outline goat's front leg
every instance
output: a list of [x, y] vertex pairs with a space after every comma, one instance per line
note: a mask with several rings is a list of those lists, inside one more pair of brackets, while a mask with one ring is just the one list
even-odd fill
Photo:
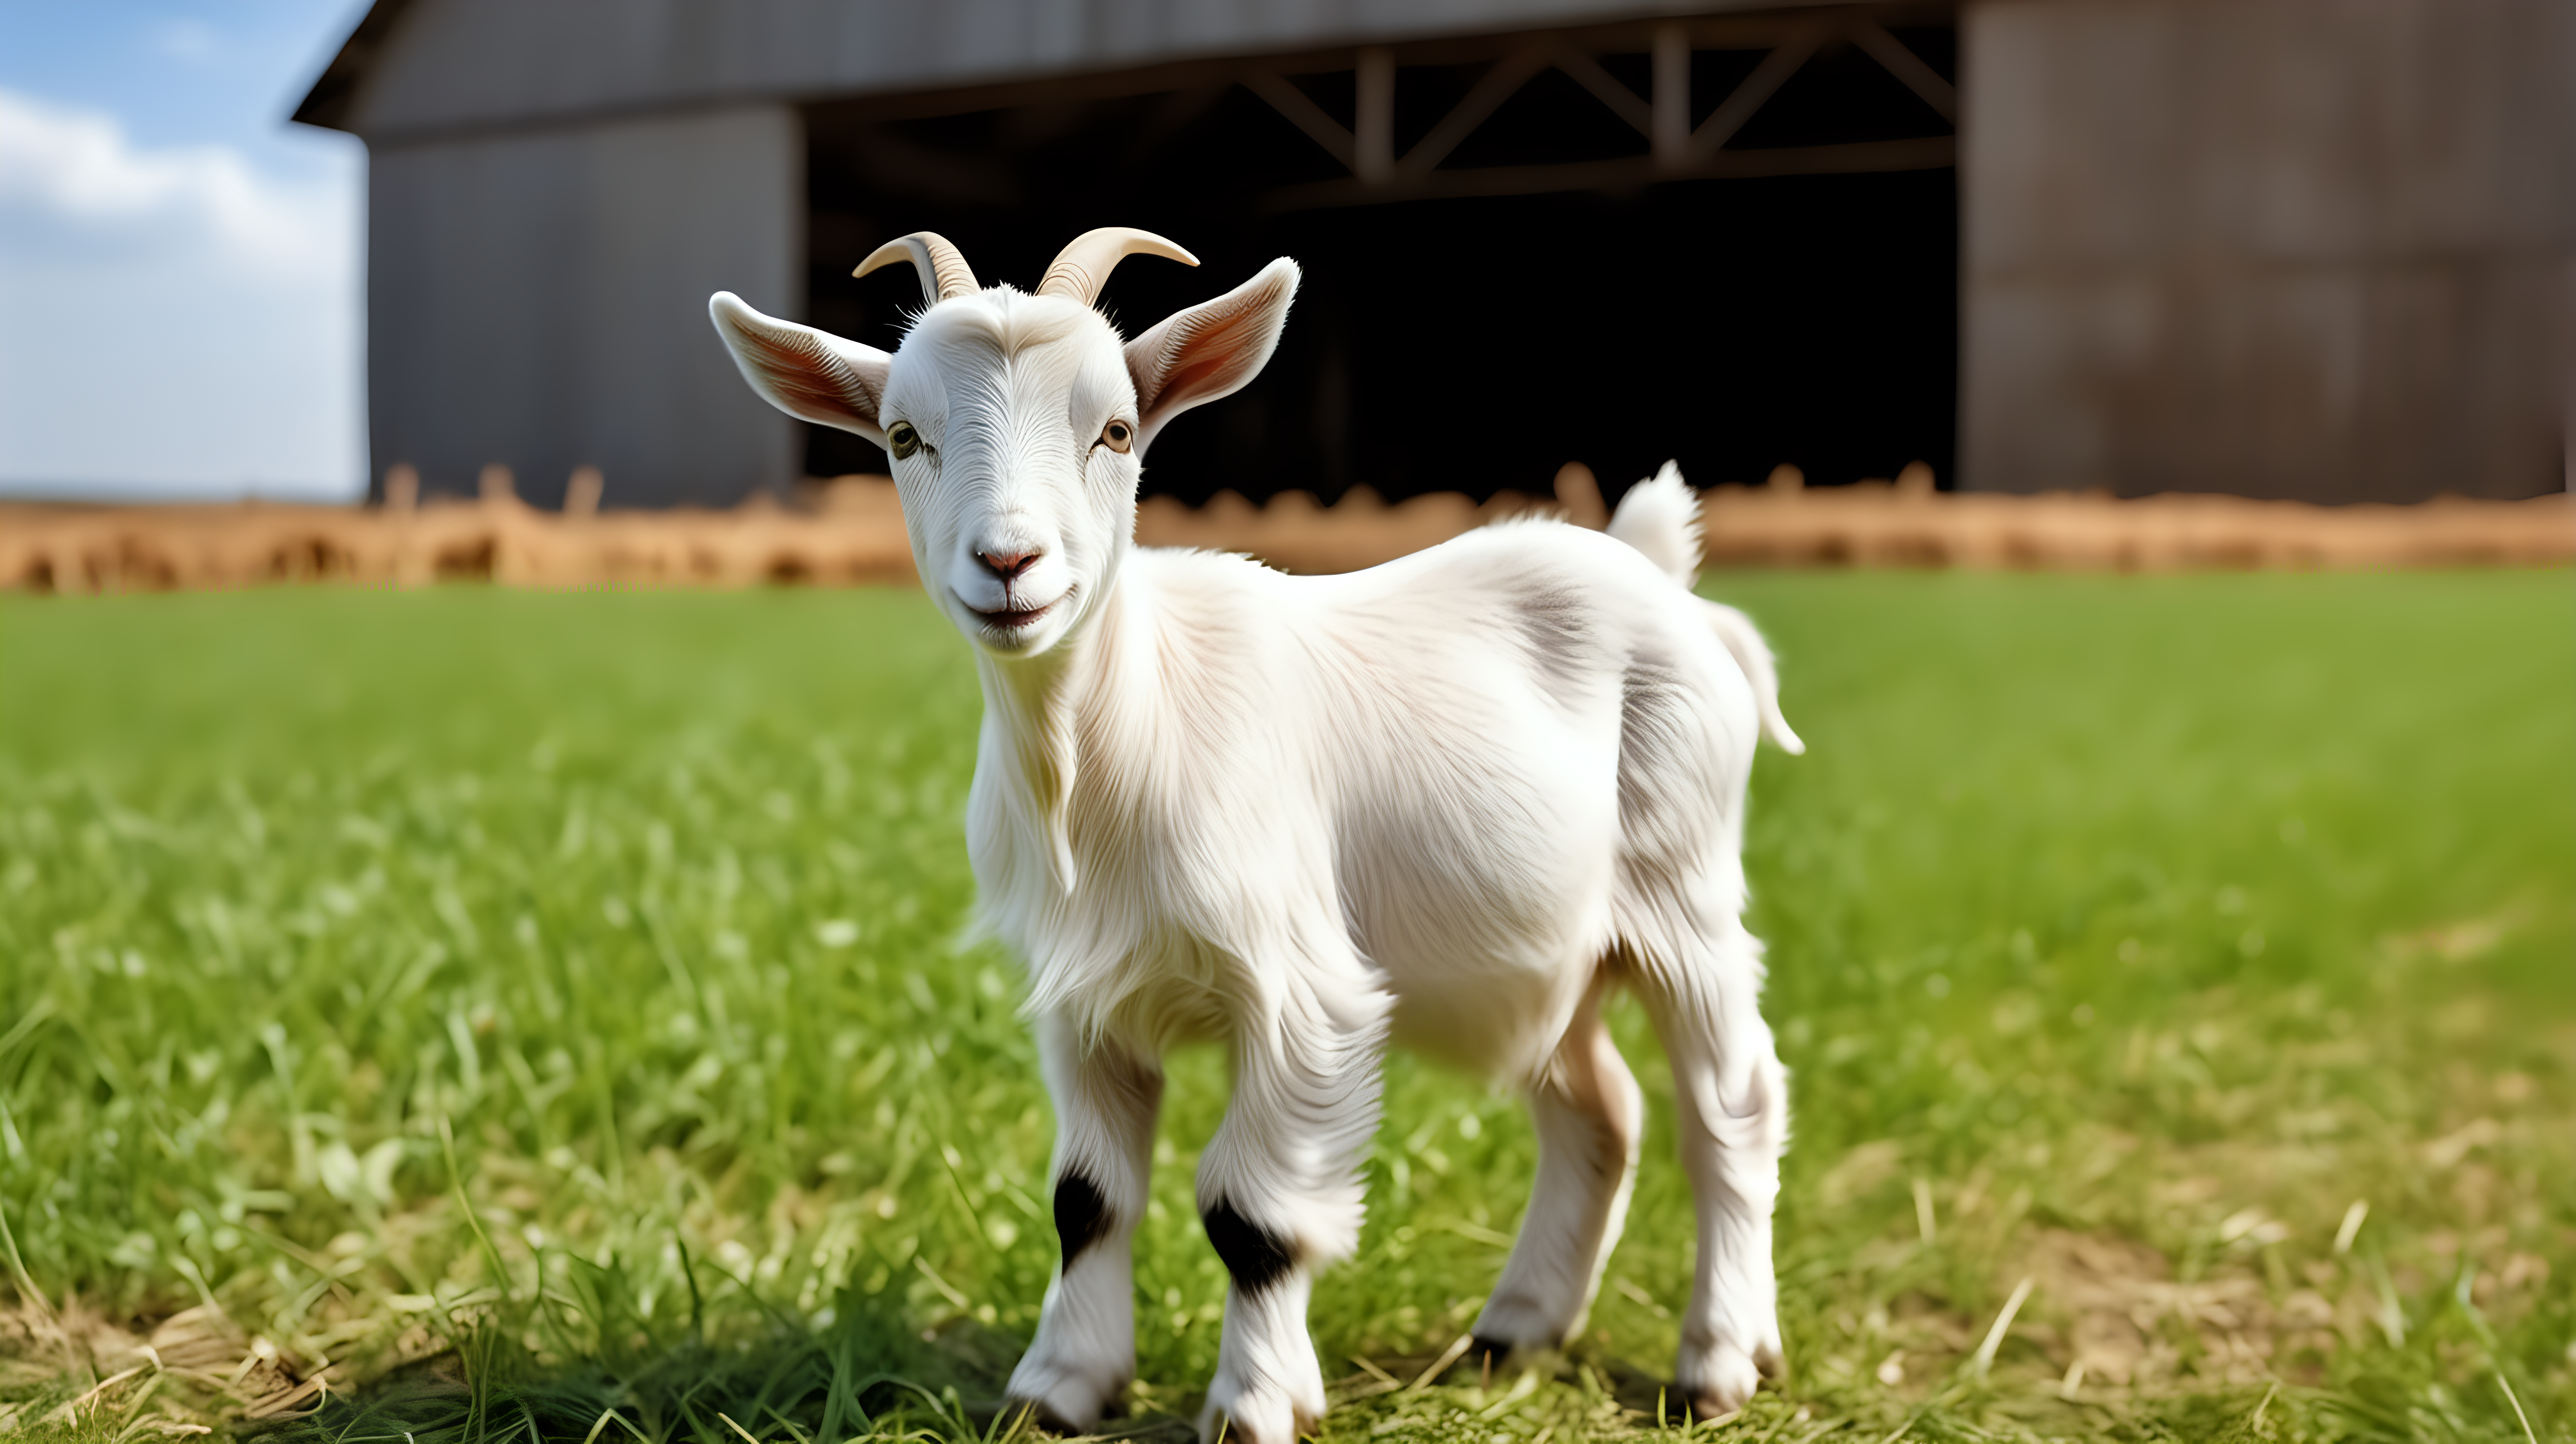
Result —
[[1132, 1303], [1132, 1236], [1147, 1204], [1152, 1136], [1164, 1081], [1157, 1062], [1111, 1038], [1084, 1040], [1069, 1020], [1053, 1015], [1041, 1020], [1037, 1032], [1043, 1070], [1057, 1115], [1053, 1210], [1063, 1255], [1060, 1269], [1045, 1298], [1035, 1340], [1010, 1377], [1006, 1396], [1015, 1404], [1032, 1406], [1049, 1425], [1086, 1432], [1133, 1376], [1135, 1351]]
[[1197, 1193], [1208, 1237], [1231, 1275], [1218, 1363], [1198, 1422], [1202, 1444], [1216, 1444], [1221, 1436], [1251, 1444], [1288, 1444], [1315, 1425], [1325, 1408], [1324, 1382], [1305, 1321], [1313, 1273], [1355, 1249], [1366, 1206], [1358, 1166], [1379, 1121], [1379, 1072], [1389, 1000], [1366, 973], [1354, 966], [1349, 986], [1313, 990], [1280, 1000], [1272, 1017], [1238, 1024], [1236, 1091], [1225, 1120], [1203, 1156]]

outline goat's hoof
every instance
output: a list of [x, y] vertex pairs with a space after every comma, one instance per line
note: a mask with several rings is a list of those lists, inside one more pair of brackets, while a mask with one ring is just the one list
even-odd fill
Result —
[[1756, 1392], [1761, 1375], [1754, 1358], [1739, 1346], [1725, 1342], [1703, 1351], [1696, 1359], [1685, 1357], [1676, 1373], [1679, 1391], [1693, 1419], [1719, 1420], [1739, 1412]]
[[1465, 1364], [1488, 1371], [1498, 1370], [1516, 1356], [1523, 1360], [1567, 1346], [1571, 1322], [1563, 1308], [1550, 1307], [1546, 1300], [1517, 1291], [1490, 1299], [1473, 1324], [1470, 1345], [1463, 1357]]
[[1043, 1401], [1013, 1398], [1006, 1401], [1002, 1418], [1006, 1421], [1016, 1421], [1024, 1417], [1041, 1432], [1060, 1436], [1077, 1436], [1091, 1433], [1097, 1422], [1097, 1416], [1091, 1419], [1077, 1419]]
[[1784, 1352], [1781, 1345], [1775, 1338], [1758, 1344], [1752, 1352], [1752, 1360], [1760, 1378], [1777, 1382], [1786, 1378], [1787, 1368]]
[[1320, 1416], [1296, 1405], [1283, 1391], [1256, 1387], [1222, 1402], [1212, 1396], [1200, 1414], [1197, 1431], [1202, 1444], [1294, 1444], [1299, 1435], [1312, 1432]]
[[1014, 1375], [1006, 1389], [1006, 1412], [1013, 1415], [1026, 1410], [1043, 1429], [1062, 1434], [1088, 1434], [1123, 1387], [1120, 1383], [1104, 1383], [1061, 1368], [1030, 1368], [1025, 1365]]

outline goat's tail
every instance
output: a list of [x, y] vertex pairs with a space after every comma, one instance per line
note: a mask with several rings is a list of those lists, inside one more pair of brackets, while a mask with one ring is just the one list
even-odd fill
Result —
[[1667, 460], [1655, 476], [1629, 487], [1607, 526], [1608, 534], [1641, 552], [1685, 588], [1695, 586], [1703, 542], [1698, 499], [1682, 477], [1675, 462]]
[[[1608, 525], [1608, 534], [1638, 550], [1686, 589], [1695, 586], [1703, 542], [1698, 499], [1680, 475], [1676, 462], [1667, 461], [1655, 476], [1629, 488]], [[1753, 687], [1764, 735], [1793, 756], [1804, 753], [1804, 743], [1786, 722], [1778, 703], [1778, 678], [1774, 656], [1751, 619], [1735, 608], [1703, 599], [1709, 623]]]
[[1764, 736], [1791, 755], [1802, 755], [1805, 749], [1802, 739], [1787, 724], [1779, 706], [1777, 669], [1771, 652], [1752, 620], [1738, 609], [1712, 601], [1704, 601], [1710, 624], [1753, 686]]

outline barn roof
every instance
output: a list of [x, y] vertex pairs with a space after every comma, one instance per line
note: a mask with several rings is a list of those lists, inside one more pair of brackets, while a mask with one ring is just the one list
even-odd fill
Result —
[[1725, 11], [1784, 8], [1780, 0], [942, 0], [545, 0], [377, 0], [293, 114], [293, 120], [385, 141], [510, 130], [707, 105], [933, 93], [1219, 59]]

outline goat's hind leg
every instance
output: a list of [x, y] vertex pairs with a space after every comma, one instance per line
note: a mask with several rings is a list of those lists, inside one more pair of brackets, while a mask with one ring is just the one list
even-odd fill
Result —
[[1548, 1072], [1530, 1089], [1529, 1104], [1539, 1143], [1538, 1176], [1518, 1238], [1497, 1287], [1474, 1325], [1476, 1348], [1490, 1360], [1519, 1348], [1561, 1348], [1580, 1330], [1623, 1224], [1636, 1171], [1643, 1119], [1643, 1095], [1601, 1020], [1600, 1007], [1608, 979], [1605, 972], [1584, 999], [1549, 1065]]
[[1053, 1211], [1063, 1253], [1060, 1269], [1045, 1298], [1035, 1340], [1012, 1374], [1005, 1393], [1012, 1403], [1031, 1407], [1049, 1425], [1086, 1432], [1134, 1375], [1131, 1238], [1146, 1208], [1152, 1138], [1163, 1080], [1157, 1063], [1107, 1038], [1085, 1043], [1069, 1020], [1048, 1016], [1037, 1027], [1041, 1061], [1058, 1120]]
[[1697, 1253], [1692, 1296], [1682, 1324], [1675, 1382], [1695, 1415], [1716, 1418], [1743, 1407], [1763, 1374], [1776, 1376], [1783, 1366], [1772, 1258], [1772, 1217], [1788, 1124], [1786, 1077], [1758, 1008], [1761, 946], [1731, 917], [1708, 939], [1691, 939], [1672, 956], [1640, 958], [1636, 983], [1648, 1001], [1674, 1073], [1681, 1158], [1696, 1197]]

